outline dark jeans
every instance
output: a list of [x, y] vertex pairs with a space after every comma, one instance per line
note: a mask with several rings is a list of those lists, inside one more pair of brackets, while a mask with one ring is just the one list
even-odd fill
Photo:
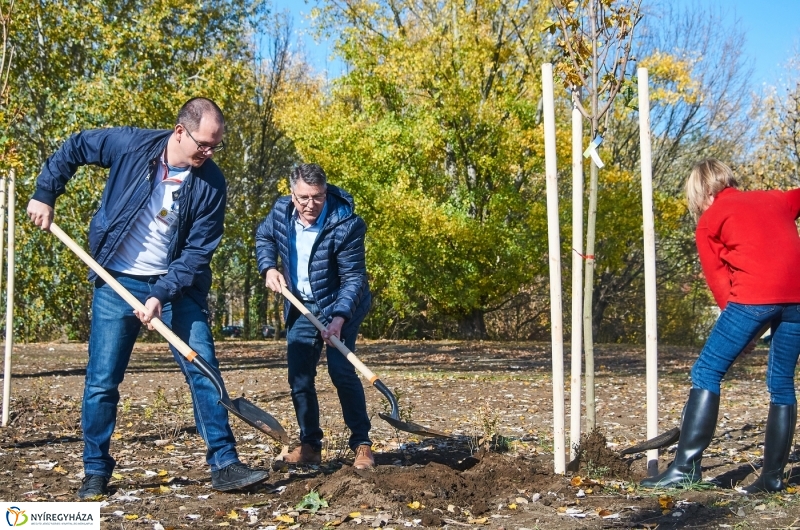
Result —
[[766, 378], [766, 382], [771, 398], [771, 403], [782, 405], [792, 405], [796, 403], [794, 380], [795, 367], [800, 353], [800, 304], [788, 304], [748, 305], [733, 303], [729, 303], [720, 315], [707, 341], [691, 371], [693, 387], [711, 391], [720, 395], [720, 382], [736, 358], [748, 343], [752, 340], [765, 324], [771, 323], [772, 333]]
[[[287, 324], [287, 340], [288, 380], [300, 431], [300, 441], [320, 449], [323, 433], [320, 427], [318, 400], [315, 385], [316, 370], [324, 343], [320, 333], [313, 324], [296, 309], [291, 308]], [[367, 412], [364, 390], [353, 365], [334, 347], [328, 346], [327, 355], [328, 372], [337, 391], [345, 423], [351, 432], [349, 446], [354, 450], [361, 444], [371, 445], [369, 434], [371, 426]], [[342, 342], [352, 351], [354, 347], [361, 321], [345, 322], [341, 335]], [[305, 303], [306, 308], [319, 318], [318, 306], [314, 303]]]
[[[109, 453], [110, 441], [115, 427], [119, 397], [118, 387], [123, 380], [137, 336], [142, 325], [130, 306], [106, 284], [102, 283], [94, 291], [88, 361], [81, 419], [84, 441], [84, 473], [110, 477], [116, 463]], [[185, 377], [191, 391], [194, 415], [198, 431], [207, 445], [207, 461], [213, 472], [238, 461], [234, 437], [229, 425], [227, 410], [218, 403], [219, 393], [208, 378], [203, 375], [173, 347], [172, 352]], [[212, 336], [208, 325], [207, 314], [189, 296], [165, 305], [162, 311], [162, 321], [214, 368], [218, 369]], [[119, 276], [118, 281], [143, 303], [148, 296], [155, 281]]]

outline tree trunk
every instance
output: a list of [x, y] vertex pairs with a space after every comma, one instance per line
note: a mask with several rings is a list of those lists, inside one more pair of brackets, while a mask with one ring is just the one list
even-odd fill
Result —
[[[598, 184], [598, 168], [592, 160], [591, 166], [589, 208], [587, 218], [587, 234], [585, 280], [584, 289], [584, 334], [585, 372], [586, 432], [592, 432], [596, 425], [596, 409], [594, 380], [593, 321], [592, 314], [593, 278], [595, 266], [594, 260], [596, 228]], [[596, 21], [595, 0], [590, 0], [588, 5], [592, 42], [592, 69], [590, 93], [591, 97], [591, 125], [590, 142], [597, 135], [599, 122], [598, 77], [597, 25]]]
[[219, 287], [217, 291], [216, 302], [216, 306], [213, 320], [213, 327], [217, 330], [221, 329], [225, 323], [224, 319], [227, 311], [227, 304], [225, 296], [226, 289], [225, 286], [225, 274], [218, 274], [219, 282]]
[[487, 337], [484, 311], [480, 309], [473, 309], [470, 314], [462, 316], [458, 323], [459, 338], [466, 339], [484, 339]]
[[281, 332], [283, 329], [283, 300], [281, 295], [273, 295], [270, 291], [274, 314], [275, 330], [273, 340], [278, 341], [281, 339]]
[[242, 336], [249, 339], [253, 337], [251, 330], [250, 306], [251, 292], [251, 282], [252, 260], [248, 259], [246, 265], [244, 279], [243, 312], [244, 310], [243, 319], [243, 329]]

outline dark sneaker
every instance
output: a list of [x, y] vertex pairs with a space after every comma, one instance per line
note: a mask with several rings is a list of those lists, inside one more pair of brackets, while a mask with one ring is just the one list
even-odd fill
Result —
[[109, 478], [107, 477], [96, 475], [87, 475], [82, 479], [82, 483], [77, 494], [78, 498], [83, 499], [90, 499], [108, 495], [108, 487]]
[[252, 469], [245, 465], [240, 463], [235, 463], [217, 471], [212, 471], [212, 488], [218, 491], [229, 491], [241, 489], [257, 485], [266, 481], [269, 476], [268, 470]]

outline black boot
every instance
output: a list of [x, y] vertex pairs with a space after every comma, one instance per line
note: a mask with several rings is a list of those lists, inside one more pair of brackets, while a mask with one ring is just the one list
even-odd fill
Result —
[[749, 494], [764, 492], [777, 492], [784, 489], [783, 478], [784, 469], [787, 463], [791, 447], [796, 421], [797, 405], [786, 405], [770, 404], [765, 435], [763, 464], [760, 476], [752, 485], [743, 488], [744, 493]]
[[674, 461], [667, 470], [654, 477], [650, 477], [641, 481], [640, 485], [644, 487], [653, 488], [657, 487], [662, 488], [679, 487], [701, 481], [701, 460], [704, 449], [709, 445], [715, 430], [719, 407], [720, 396], [708, 390], [692, 388], [685, 409], [685, 415], [682, 421], [679, 443]]

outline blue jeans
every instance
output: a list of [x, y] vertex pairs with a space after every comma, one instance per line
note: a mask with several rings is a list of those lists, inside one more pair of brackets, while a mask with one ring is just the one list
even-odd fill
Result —
[[[323, 435], [320, 425], [318, 400], [315, 385], [316, 369], [324, 343], [320, 333], [313, 324], [293, 307], [287, 320], [287, 340], [288, 380], [300, 431], [300, 441], [320, 449]], [[351, 432], [349, 446], [354, 450], [361, 444], [372, 445], [369, 434], [371, 426], [367, 412], [364, 390], [353, 365], [334, 347], [328, 346], [327, 353], [328, 372], [337, 391], [345, 423]], [[354, 347], [361, 321], [349, 321], [344, 324], [341, 334], [342, 342], [352, 351]], [[314, 315], [319, 316], [318, 307], [314, 302], [304, 304]]]
[[[88, 364], [86, 372], [81, 422], [84, 440], [84, 452], [83, 457], [85, 473], [110, 477], [116, 462], [109, 454], [110, 440], [115, 427], [119, 397], [118, 387], [123, 380], [141, 324], [130, 305], [99, 279], [94, 290]], [[172, 352], [183, 373], [191, 391], [195, 421], [199, 432], [207, 446], [206, 459], [213, 472], [238, 461], [234, 437], [228, 422], [228, 411], [218, 403], [219, 393], [208, 378], [203, 375], [173, 347]], [[163, 306], [162, 321], [214, 368], [219, 370], [206, 312], [191, 298], [185, 297]], [[118, 276], [117, 280], [138, 299], [144, 303], [156, 280]]]
[[800, 304], [750, 305], [729, 303], [720, 315], [705, 345], [691, 371], [693, 387], [708, 390], [719, 395], [721, 380], [739, 354], [766, 324], [772, 324], [772, 333], [766, 378], [767, 387], [770, 393], [771, 403], [781, 405], [792, 405], [796, 403], [794, 380], [795, 367], [800, 353]]

